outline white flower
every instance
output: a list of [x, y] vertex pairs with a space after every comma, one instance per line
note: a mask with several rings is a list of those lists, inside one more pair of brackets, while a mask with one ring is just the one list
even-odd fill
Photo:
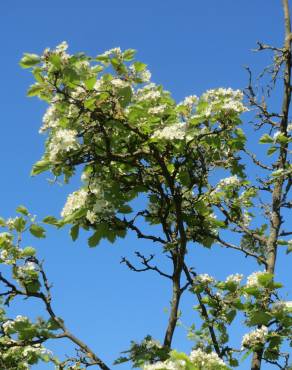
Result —
[[48, 146], [48, 150], [49, 158], [51, 161], [55, 161], [58, 155], [69, 151], [73, 149], [77, 149], [79, 147], [79, 143], [77, 139], [77, 132], [76, 130], [68, 129], [60, 129], [55, 132], [54, 133]]
[[182, 102], [177, 105], [179, 106], [183, 105], [188, 107], [190, 108], [194, 106], [196, 104], [197, 104], [199, 99], [198, 98], [196, 95], [193, 95], [186, 97]]
[[232, 282], [238, 284], [240, 284], [241, 280], [242, 282], [243, 276], [244, 275], [240, 274], [236, 273], [236, 274], [229, 275], [226, 279], [227, 284], [228, 282]]
[[121, 88], [129, 86], [129, 83], [128, 82], [123, 80], [119, 78], [115, 78], [110, 81], [110, 82], [114, 87]]
[[190, 357], [191, 362], [195, 365], [199, 366], [200, 369], [208, 370], [212, 370], [215, 367], [221, 366], [227, 369], [227, 367], [223, 360], [218, 356], [215, 352], [207, 353], [200, 349], [196, 349], [191, 352]]
[[153, 100], [155, 100], [161, 97], [161, 95], [160, 91], [156, 90], [140, 89], [139, 91], [138, 89], [136, 96], [137, 94], [136, 100], [139, 102]]
[[0, 258], [3, 260], [6, 260], [9, 254], [7, 250], [2, 250], [0, 254]]
[[287, 132], [291, 132], [292, 130], [292, 124], [290, 124], [292, 123], [288, 124], [287, 128]]
[[75, 211], [85, 206], [88, 194], [86, 193], [88, 192], [83, 189], [79, 189], [81, 190], [76, 191], [69, 195], [61, 213], [61, 217], [65, 217], [72, 214]]
[[148, 113], [151, 114], [160, 114], [164, 112], [166, 107], [168, 106], [165, 104], [164, 104], [154, 107], [148, 109]]
[[56, 128], [59, 124], [59, 113], [55, 105], [53, 104], [49, 106], [46, 112], [43, 117], [43, 124], [40, 129], [38, 133], [42, 133], [51, 128]]
[[2, 324], [2, 325], [3, 330], [6, 334], [8, 330], [13, 328], [14, 324], [14, 321], [10, 320], [8, 320]]
[[264, 344], [266, 341], [268, 334], [268, 329], [266, 326], [262, 326], [262, 327], [251, 332], [243, 336], [241, 346], [242, 344], [242, 349], [247, 348], [252, 348], [258, 345]]
[[195, 282], [206, 284], [212, 283], [216, 280], [213, 277], [207, 274], [197, 274], [199, 275], [195, 276], [194, 281]]
[[247, 279], [247, 283], [246, 286], [249, 287], [254, 287], [258, 286], [259, 282], [258, 281], [258, 277], [267, 274], [267, 272], [263, 271], [257, 271], [259, 272], [254, 272], [250, 275], [249, 275]]
[[151, 72], [148, 70], [147, 69], [143, 70], [142, 72], [140, 72], [139, 76], [143, 81], [144, 82], [148, 82], [151, 78]]
[[186, 125], [182, 123], [176, 123], [155, 131], [152, 136], [153, 138], [157, 138], [162, 139], [171, 140], [175, 139], [182, 140], [185, 138], [186, 130]]
[[120, 47], [115, 47], [117, 48], [113, 48], [103, 53], [102, 56], [111, 56], [112, 54], [121, 55], [121, 51]]
[[217, 186], [217, 187], [224, 188], [224, 186], [228, 186], [233, 185], [237, 186], [240, 185], [240, 181], [236, 175], [234, 176], [228, 177], [220, 180]]
[[68, 49], [68, 45], [66, 41], [61, 42], [58, 46], [57, 44], [56, 51], [59, 52], [63, 52], [67, 50]]
[[97, 221], [97, 217], [95, 213], [93, 211], [89, 210], [88, 210], [86, 214], [86, 219], [92, 224], [93, 224]]
[[243, 215], [242, 219], [243, 225], [246, 227], [248, 227], [251, 221], [251, 217], [247, 211], [245, 209]]

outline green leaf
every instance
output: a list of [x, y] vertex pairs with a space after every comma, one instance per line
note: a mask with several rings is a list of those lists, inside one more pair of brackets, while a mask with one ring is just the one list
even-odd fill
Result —
[[123, 54], [123, 58], [125, 61], [129, 61], [133, 60], [134, 57], [136, 53], [136, 50], [132, 49], [127, 49]]
[[267, 134], [265, 134], [260, 138], [259, 143], [263, 144], [272, 143], [274, 142], [273, 138], [269, 135]]
[[30, 86], [27, 92], [27, 96], [30, 97], [36, 96], [39, 95], [40, 91], [41, 93], [43, 89], [43, 85], [37, 84], [35, 84]]
[[292, 252], [292, 243], [288, 245], [286, 252], [286, 254], [288, 254]]
[[39, 56], [35, 54], [24, 53], [24, 55], [19, 64], [23, 68], [28, 68], [32, 67], [40, 62], [41, 60]]
[[276, 152], [278, 149], [276, 146], [272, 146], [268, 149], [267, 153], [269, 156]]
[[261, 286], [266, 287], [272, 282], [273, 278], [274, 275], [272, 273], [268, 273], [268, 272], [258, 276], [258, 281]]
[[31, 172], [31, 176], [34, 176], [39, 174], [48, 170], [50, 166], [50, 162], [46, 160], [40, 160], [34, 164]]
[[46, 216], [42, 221], [43, 223], [52, 225], [57, 226], [59, 225], [59, 223], [58, 219], [52, 216]]
[[49, 58], [49, 60], [58, 70], [61, 66], [61, 58], [60, 56], [56, 54], [52, 54]]
[[14, 222], [14, 226], [16, 231], [21, 232], [23, 232], [25, 228], [26, 224], [26, 220], [21, 217], [17, 217]]
[[80, 225], [76, 224], [70, 229], [70, 235], [73, 241], [74, 241], [78, 238], [79, 232], [79, 226]]
[[95, 76], [90, 78], [86, 80], [84, 81], [86, 82], [84, 82], [87, 89], [89, 90], [93, 90], [94, 86], [96, 82], [96, 78]]
[[147, 66], [148, 65], [138, 61], [133, 64], [135, 69], [137, 72], [141, 72], [146, 69]]
[[267, 325], [271, 319], [272, 317], [270, 314], [263, 311], [254, 311], [256, 312], [252, 312], [248, 321], [249, 325], [253, 326], [260, 325]]
[[29, 211], [28, 210], [25, 206], [21, 205], [17, 207], [16, 212], [20, 213], [27, 216], [29, 215]]
[[99, 243], [101, 239], [101, 235], [100, 231], [97, 230], [89, 239], [88, 237], [88, 244], [90, 247], [94, 247], [99, 244]]
[[22, 256], [26, 257], [33, 256], [37, 253], [36, 252], [35, 248], [31, 247], [25, 247], [22, 252]]
[[130, 102], [132, 97], [132, 91], [131, 87], [128, 86], [118, 90], [118, 95], [121, 99], [119, 101], [122, 107], [126, 107]]
[[45, 238], [45, 229], [42, 227], [38, 225], [34, 224], [32, 225], [31, 225], [29, 229], [32, 235], [33, 235], [38, 238]]

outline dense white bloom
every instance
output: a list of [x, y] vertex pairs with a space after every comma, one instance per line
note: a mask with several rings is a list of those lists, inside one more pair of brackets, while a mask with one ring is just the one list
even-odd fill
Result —
[[0, 254], [0, 258], [3, 260], [6, 260], [9, 254], [7, 250], [2, 250]]
[[137, 91], [137, 96], [136, 98], [138, 102], [153, 100], [155, 100], [161, 97], [161, 95], [160, 91], [156, 90], [145, 90], [141, 89]]
[[185, 138], [186, 130], [186, 125], [182, 123], [176, 123], [155, 131], [152, 136], [153, 138], [157, 138], [162, 139], [171, 140], [175, 139], [182, 140]]
[[257, 271], [259, 272], [254, 272], [250, 275], [248, 276], [247, 281], [246, 287], [254, 287], [258, 286], [259, 282], [258, 281], [258, 277], [261, 276], [265, 275], [267, 273], [264, 271]]
[[261, 328], [256, 329], [253, 331], [243, 336], [241, 346], [242, 344], [242, 349], [247, 348], [252, 348], [258, 345], [264, 344], [266, 341], [268, 334], [268, 329], [266, 326], [262, 326]]
[[68, 49], [68, 45], [66, 41], [61, 42], [58, 46], [57, 44], [56, 51], [59, 52], [63, 52], [67, 50]]
[[235, 284], [240, 284], [241, 280], [242, 282], [243, 276], [242, 274], [235, 273], [237, 274], [232, 274], [227, 277], [226, 280], [227, 284], [229, 282], [237, 283]]
[[239, 114], [248, 110], [242, 103], [243, 95], [242, 91], [238, 90], [233, 90], [230, 88], [226, 89], [222, 88], [215, 89], [209, 90], [201, 96], [202, 101], [207, 102], [208, 104], [201, 113], [202, 113], [208, 118], [215, 114], [222, 113], [234, 113]]
[[15, 222], [17, 218], [8, 218], [6, 222], [7, 227], [10, 229], [10, 230], [14, 228]]
[[166, 104], [164, 104], [154, 107], [148, 109], [148, 113], [151, 114], [160, 114], [164, 112], [166, 107], [167, 107]]
[[292, 301], [278, 301], [274, 303], [272, 307], [274, 308], [272, 309], [278, 312], [284, 311], [292, 309]]
[[79, 143], [77, 139], [77, 132], [76, 130], [68, 129], [60, 129], [55, 132], [51, 139], [48, 146], [48, 150], [49, 158], [51, 161], [55, 161], [58, 155], [61, 153], [67, 152], [73, 149], [77, 149], [79, 147]]
[[81, 190], [76, 191], [69, 195], [61, 213], [62, 218], [72, 214], [75, 211], [85, 206], [88, 194], [87, 193], [84, 189], [79, 189]]
[[121, 55], [121, 51], [120, 47], [115, 47], [117, 48], [113, 48], [103, 53], [102, 56], [111, 56], [113, 54]]
[[195, 284], [196, 282], [198, 283], [202, 283], [207, 284], [212, 283], [216, 280], [213, 277], [207, 274], [197, 274], [199, 275], [195, 276], [194, 280]]
[[92, 224], [93, 224], [97, 221], [97, 217], [95, 213], [93, 211], [89, 210], [88, 210], [86, 214], [86, 219]]
[[40, 270], [38, 269], [38, 265], [33, 262], [29, 262], [31, 261], [27, 262], [24, 265], [17, 268], [17, 278], [24, 279], [26, 279], [30, 274], [30, 272], [36, 271]]
[[207, 353], [200, 349], [197, 349], [192, 351], [190, 355], [190, 359], [193, 364], [198, 366], [202, 369], [207, 370], [211, 370], [215, 367], [218, 366], [225, 367], [227, 368], [225, 363], [224, 362], [217, 354], [213, 352], [211, 353]]
[[235, 174], [234, 176], [228, 177], [220, 180], [217, 186], [217, 187], [224, 188], [224, 186], [234, 185], [236, 186], [240, 185], [240, 181], [238, 177]]
[[245, 210], [244, 209], [242, 220], [244, 226], [247, 227], [248, 227], [250, 223], [252, 218], [251, 217], [247, 211]]
[[140, 72], [139, 76], [142, 80], [144, 82], [148, 82], [151, 78], [151, 72], [149, 70], [145, 69], [144, 71]]
[[148, 364], [143, 366], [143, 370], [185, 370], [185, 368], [186, 362], [183, 360], [175, 360], [177, 361], [172, 360], [168, 360], [163, 362], [160, 361], [154, 364]]
[[123, 88], [129, 86], [129, 83], [128, 82], [123, 80], [119, 78], [115, 78], [110, 81], [113, 86], [119, 88]]
[[10, 331], [8, 330], [13, 329], [14, 323], [14, 321], [10, 320], [8, 320], [2, 324], [2, 326], [4, 333], [7, 333], [7, 331]]
[[43, 117], [43, 124], [40, 129], [38, 133], [42, 133], [51, 128], [56, 128], [59, 124], [59, 113], [55, 105], [53, 104], [52, 104], [47, 108], [46, 112]]
[[197, 104], [199, 99], [198, 98], [196, 95], [192, 95], [187, 97], [182, 101], [182, 102], [177, 105], [179, 106], [183, 105], [188, 107], [190, 108], [194, 106], [193, 105]]

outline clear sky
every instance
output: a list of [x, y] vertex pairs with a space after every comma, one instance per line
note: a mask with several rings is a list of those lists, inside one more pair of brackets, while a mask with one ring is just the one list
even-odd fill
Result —
[[[13, 215], [17, 205], [23, 204], [40, 217], [59, 214], [68, 193], [76, 188], [76, 182], [67, 186], [49, 185], [46, 174], [33, 179], [29, 175], [32, 164], [39, 159], [43, 151], [44, 138], [37, 133], [46, 106], [36, 99], [25, 98], [26, 90], [32, 79], [28, 72], [20, 69], [18, 62], [23, 52], [41, 53], [44, 48], [53, 47], [65, 39], [69, 44], [71, 53], [83, 51], [91, 55], [96, 55], [112, 47], [133, 48], [138, 50], [137, 58], [149, 65], [155, 83], [163, 84], [179, 102], [184, 96], [194, 94], [199, 95], [208, 88], [221, 87], [244, 88], [247, 83], [247, 76], [243, 66], [250, 65], [257, 71], [270, 60], [251, 52], [258, 40], [281, 46], [283, 34], [281, 0], [211, 0], [207, 1], [191, 0], [150, 0], [144, 1], [122, 0], [51, 0], [46, 2], [31, 0], [23, 1], [11, 0], [0, 3], [1, 65], [0, 71], [2, 87], [0, 91], [1, 123], [1, 142], [0, 151], [2, 180], [0, 184], [0, 214], [6, 217]], [[137, 241], [133, 235], [112, 245], [104, 242], [95, 249], [89, 249], [86, 244], [86, 234], [73, 244], [68, 235], [68, 230], [57, 231], [50, 229], [46, 241], [33, 241], [38, 248], [40, 255], [45, 258], [49, 278], [54, 284], [53, 294], [55, 311], [64, 318], [70, 329], [91, 345], [106, 363], [110, 363], [118, 356], [120, 351], [128, 348], [131, 339], [140, 340], [147, 334], [151, 334], [158, 339], [162, 340], [167, 317], [163, 309], [168, 306], [170, 295], [170, 285], [151, 273], [135, 274], [119, 264], [121, 256], [131, 257], [134, 250], [153, 251], [145, 242]], [[191, 251], [190, 261], [200, 273], [208, 272], [220, 279], [231, 273], [240, 272], [247, 274], [258, 268], [251, 261], [229, 251], [208, 251], [196, 246]], [[194, 304], [191, 296], [183, 301], [183, 321], [187, 326], [195, 320], [195, 312], [189, 308]], [[188, 351], [192, 344], [185, 339], [186, 331], [179, 327], [174, 343], [178, 349]], [[17, 313], [29, 313], [34, 317], [38, 315], [38, 308], [19, 302]], [[286, 272], [284, 256], [280, 261], [280, 274]], [[239, 325], [233, 334], [239, 344], [241, 330]], [[60, 352], [68, 347], [54, 345]], [[247, 363], [241, 365], [240, 369], [249, 369]], [[118, 368], [125, 369], [131, 368], [128, 364]], [[43, 365], [37, 368], [44, 369], [48, 368]]]

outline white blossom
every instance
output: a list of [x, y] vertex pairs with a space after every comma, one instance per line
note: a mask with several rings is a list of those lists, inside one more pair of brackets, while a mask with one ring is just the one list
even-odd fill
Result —
[[129, 86], [129, 83], [128, 82], [123, 80], [119, 78], [115, 78], [110, 81], [110, 82], [113, 86], [119, 88], [123, 88]]
[[68, 49], [68, 45], [66, 41], [61, 42], [58, 46], [57, 44], [56, 51], [59, 52], [63, 52], [67, 50]]
[[162, 139], [171, 140], [175, 139], [182, 140], [185, 138], [186, 132], [186, 125], [182, 123], [177, 123], [170, 125], [163, 128], [155, 131], [152, 136], [154, 138]]
[[93, 211], [89, 210], [88, 210], [86, 214], [86, 219], [92, 224], [94, 224], [97, 220], [97, 216]]
[[48, 150], [49, 158], [51, 161], [55, 161], [58, 155], [69, 151], [73, 149], [77, 149], [79, 147], [79, 143], [77, 139], [77, 132], [76, 130], [68, 129], [60, 129], [55, 132], [54, 133], [48, 146]]
[[291, 123], [287, 125], [287, 132], [291, 132], [292, 130], [292, 124]]
[[86, 193], [88, 192], [83, 189], [79, 189], [81, 190], [76, 191], [69, 195], [61, 213], [61, 217], [65, 217], [72, 214], [75, 211], [85, 206], [88, 194]]
[[237, 283], [235, 284], [240, 284], [241, 280], [242, 282], [243, 276], [244, 275], [237, 273], [236, 274], [232, 274], [227, 277], [226, 280], [227, 284], [229, 282]]
[[116, 48], [109, 49], [109, 50], [105, 52], [100, 56], [111, 56], [112, 54], [121, 55], [121, 51], [120, 47], [116, 47]]
[[42, 119], [43, 124], [40, 129], [38, 133], [42, 133], [49, 129], [54, 128], [56, 128], [59, 124], [59, 113], [56, 107], [56, 105], [52, 104], [47, 108], [46, 112], [43, 117], [43, 121]]
[[160, 114], [164, 112], [167, 106], [166, 104], [161, 104], [163, 105], [159, 105], [155, 107], [149, 108], [148, 111], [149, 114]]
[[249, 213], [245, 210], [244, 209], [242, 220], [244, 226], [247, 227], [248, 227], [250, 223], [252, 218], [251, 217]]
[[143, 82], [148, 82], [151, 78], [151, 72], [148, 70], [147, 69], [143, 70], [142, 72], [140, 72], [139, 76]]
[[234, 176], [228, 177], [220, 180], [217, 186], [217, 187], [221, 188], [225, 188], [223, 187], [233, 185], [237, 186], [240, 185], [240, 181], [238, 177], [235, 174]]
[[162, 96], [161, 95], [160, 91], [157, 90], [139, 89], [136, 94], [136, 99], [138, 102], [154, 100], [158, 99]]
[[216, 280], [213, 277], [207, 274], [198, 274], [196, 277], [195, 275], [194, 282], [206, 284], [212, 283]]
[[256, 271], [258, 272], [253, 272], [252, 274], [248, 276], [247, 281], [246, 287], [255, 287], [259, 285], [258, 278], [260, 276], [264, 276], [262, 275], [268, 274], [264, 271]]
[[241, 346], [242, 344], [242, 349], [247, 348], [252, 348], [258, 345], [264, 344], [266, 341], [268, 334], [268, 329], [266, 326], [262, 326], [261, 328], [256, 329], [253, 331], [243, 336]]
[[184, 100], [178, 104], [178, 106], [182, 106], [180, 105], [186, 106], [190, 108], [191, 108], [198, 103], [199, 98], [195, 95], [191, 95], [189, 96], [184, 98]]
[[196, 349], [191, 352], [190, 357], [191, 362], [195, 365], [196, 365], [205, 370], [212, 370], [214, 367], [219, 366], [227, 368], [226, 364], [224, 362], [215, 352], [207, 353], [200, 349]]

